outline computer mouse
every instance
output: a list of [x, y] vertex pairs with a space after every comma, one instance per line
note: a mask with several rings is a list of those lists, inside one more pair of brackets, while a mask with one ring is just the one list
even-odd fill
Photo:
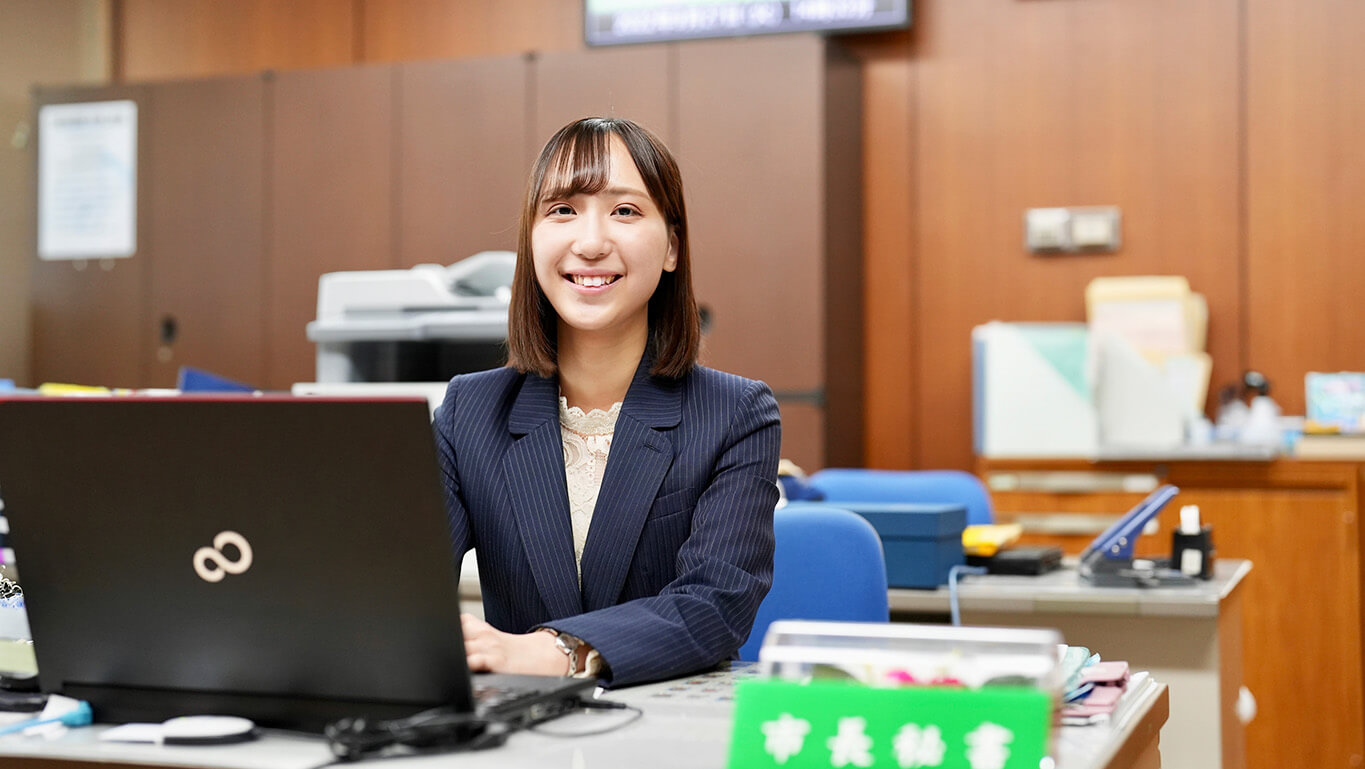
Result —
[[162, 743], [169, 745], [217, 745], [249, 741], [258, 738], [258, 731], [255, 724], [249, 719], [232, 716], [210, 715], [196, 715], [172, 718], [162, 723], [161, 728]]

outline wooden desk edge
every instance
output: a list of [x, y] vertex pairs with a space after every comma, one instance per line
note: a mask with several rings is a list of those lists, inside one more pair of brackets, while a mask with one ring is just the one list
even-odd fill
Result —
[[1169, 718], [1169, 690], [1167, 685], [1161, 683], [1154, 695], [1155, 701], [1125, 729], [1122, 739], [1099, 757], [1095, 765], [1107, 769], [1142, 769], [1160, 766], [1159, 754], [1154, 765], [1148, 757], [1154, 748], [1159, 751], [1159, 737], [1161, 728]]

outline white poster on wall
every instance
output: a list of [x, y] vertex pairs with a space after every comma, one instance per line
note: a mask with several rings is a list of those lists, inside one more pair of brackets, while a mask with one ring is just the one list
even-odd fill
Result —
[[46, 260], [131, 257], [136, 251], [137, 105], [132, 100], [46, 105], [39, 109], [38, 208], [38, 255]]

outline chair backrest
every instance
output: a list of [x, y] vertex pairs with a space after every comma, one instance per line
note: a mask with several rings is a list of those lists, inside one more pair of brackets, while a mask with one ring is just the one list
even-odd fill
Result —
[[868, 621], [889, 621], [886, 571], [881, 541], [872, 525], [856, 514], [840, 508], [809, 504], [796, 509], [781, 508], [775, 511], [774, 523], [776, 542], [772, 588], [760, 606], [751, 634], [739, 652], [741, 660], [755, 660], [770, 622], [785, 619]]
[[818, 471], [810, 476], [810, 485], [824, 495], [824, 501], [835, 506], [840, 502], [935, 503], [954, 503], [966, 506], [968, 525], [993, 523], [993, 514], [989, 493], [979, 479], [968, 473], [955, 470], [888, 470], [831, 468]]

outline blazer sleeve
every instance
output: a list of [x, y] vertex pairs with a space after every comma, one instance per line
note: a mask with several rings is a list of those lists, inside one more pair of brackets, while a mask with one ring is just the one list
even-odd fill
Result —
[[452, 543], [452, 554], [456, 565], [472, 545], [472, 534], [466, 509], [463, 504], [455, 451], [449, 432], [452, 428], [457, 402], [458, 379], [453, 379], [448, 386], [446, 394], [433, 419], [438, 461]]
[[677, 556], [677, 577], [658, 594], [545, 624], [583, 639], [599, 651], [610, 670], [606, 679], [614, 686], [686, 674], [731, 658], [747, 638], [759, 606], [771, 585], [774, 548], [773, 515], [778, 496], [776, 477], [780, 451], [780, 422], [777, 404], [767, 384], [755, 381], [745, 389], [729, 426], [711, 481], [699, 496], [690, 531]]

